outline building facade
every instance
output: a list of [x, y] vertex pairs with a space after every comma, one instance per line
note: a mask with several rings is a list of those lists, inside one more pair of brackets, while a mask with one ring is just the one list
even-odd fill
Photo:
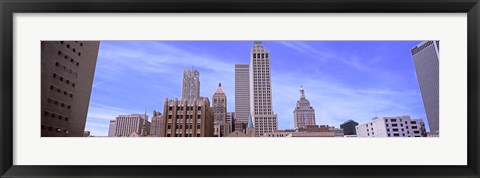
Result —
[[417, 78], [420, 88], [429, 126], [430, 132], [434, 132], [439, 131], [439, 41], [424, 41], [411, 49], [414, 64]]
[[235, 115], [234, 130], [237, 130], [242, 131], [244, 125], [246, 125], [248, 121], [248, 117], [250, 112], [250, 92], [249, 68], [249, 64], [235, 64]]
[[342, 128], [344, 132], [344, 135], [356, 135], [356, 127], [358, 124], [358, 123], [352, 120], [348, 120], [346, 121], [342, 124], [340, 126], [341, 130]]
[[164, 137], [162, 130], [163, 126], [164, 126], [163, 119], [163, 115], [159, 112], [154, 110], [153, 113], [150, 126], [150, 136], [153, 137]]
[[140, 136], [147, 136], [149, 132], [150, 127], [150, 123], [148, 120], [148, 116], [145, 114], [133, 114], [129, 115], [120, 115], [116, 117], [115, 130], [115, 136], [118, 137], [128, 137], [136, 134]]
[[220, 82], [212, 98], [213, 102], [212, 108], [214, 116], [214, 136], [218, 137], [222, 137], [226, 135], [227, 133], [227, 120], [226, 122], [227, 116], [227, 99], [225, 93], [222, 88]]
[[270, 52], [263, 47], [262, 42], [256, 41], [252, 49], [250, 57], [249, 73], [250, 91], [250, 110], [252, 114], [253, 121], [253, 125], [257, 137], [262, 136], [266, 132], [270, 132], [278, 128], [277, 116], [272, 110], [272, 95], [270, 65]]
[[93, 80], [99, 47], [99, 41], [41, 41], [41, 137], [82, 137], [84, 133]]
[[314, 107], [310, 106], [310, 102], [306, 99], [304, 89], [302, 85], [299, 91], [300, 93], [300, 97], [297, 101], [296, 106], [293, 112], [294, 116], [294, 128], [296, 129], [300, 128], [304, 128], [309, 125], [316, 125], [315, 122], [315, 112]]
[[210, 106], [210, 100], [206, 97], [199, 97], [191, 100], [184, 99], [180, 100], [176, 99], [165, 99], [164, 106], [164, 113], [163, 122], [165, 123], [162, 130], [164, 137], [213, 137], [214, 131], [214, 116]]
[[116, 127], [116, 120], [110, 120], [109, 122], [109, 126], [108, 137], [115, 137]]
[[398, 116], [394, 117], [385, 117], [381, 118], [375, 117], [369, 122], [365, 124], [361, 124], [356, 127], [357, 136], [360, 137], [426, 137], [427, 135], [424, 123], [421, 119], [411, 119], [410, 116]]

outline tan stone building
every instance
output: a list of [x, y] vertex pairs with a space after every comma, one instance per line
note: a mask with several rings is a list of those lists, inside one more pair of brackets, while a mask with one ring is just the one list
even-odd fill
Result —
[[222, 88], [220, 82], [219, 85], [214, 94], [212, 98], [213, 105], [212, 106], [212, 111], [214, 115], [214, 136], [217, 137], [222, 137], [228, 134], [227, 127], [226, 116], [227, 118], [227, 99], [225, 93]]
[[120, 115], [116, 117], [115, 132], [115, 136], [118, 137], [128, 137], [132, 135], [145, 136], [149, 135], [150, 126], [150, 122], [148, 120], [148, 116], [145, 114], [132, 114], [130, 115]]
[[152, 120], [151, 118], [150, 131], [150, 136], [153, 137], [162, 137], [164, 136], [162, 130], [164, 125], [163, 120], [163, 115], [159, 112], [154, 110], [153, 113]]
[[41, 137], [82, 137], [84, 133], [93, 80], [97, 58], [99, 47], [99, 41], [41, 41]]
[[162, 130], [163, 134], [167, 137], [213, 137], [214, 129], [213, 131], [214, 119], [213, 112], [211, 111], [210, 102], [208, 98], [204, 97], [200, 97], [190, 100], [184, 99], [180, 100], [176, 99], [165, 99], [163, 120], [165, 124], [164, 125]]
[[310, 102], [306, 99], [304, 90], [303, 86], [301, 86], [300, 91], [300, 97], [296, 104], [296, 106], [293, 112], [294, 114], [294, 128], [298, 129], [301, 128], [305, 128], [310, 125], [315, 125], [315, 112], [314, 108], [310, 105]]

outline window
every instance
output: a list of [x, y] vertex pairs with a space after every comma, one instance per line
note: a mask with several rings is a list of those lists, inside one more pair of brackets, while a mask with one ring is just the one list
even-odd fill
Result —
[[71, 45], [67, 44], [67, 48], [70, 48], [70, 46]]
[[80, 46], [83, 46], [83, 43], [80, 43]]
[[73, 48], [73, 52], [76, 52], [76, 50], [77, 49]]
[[56, 78], [57, 75], [54, 73], [53, 74], [53, 78]]
[[81, 54], [82, 53], [78, 52], [78, 56], [81, 56]]

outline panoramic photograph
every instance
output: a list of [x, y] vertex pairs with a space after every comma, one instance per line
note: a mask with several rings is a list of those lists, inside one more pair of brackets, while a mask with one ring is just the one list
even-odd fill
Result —
[[422, 40], [416, 41], [290, 41], [273, 40], [243, 41], [66, 41], [41, 41], [41, 137], [88, 137], [92, 138], [143, 137], [331, 137], [337, 138], [376, 137], [439, 137], [439, 41]]

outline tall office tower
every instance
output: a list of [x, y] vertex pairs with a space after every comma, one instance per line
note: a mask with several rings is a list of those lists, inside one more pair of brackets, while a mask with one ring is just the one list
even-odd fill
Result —
[[99, 47], [99, 41], [41, 41], [41, 137], [82, 137], [84, 133], [93, 80], [97, 58]]
[[153, 113], [153, 114], [150, 127], [150, 136], [153, 137], [162, 137], [164, 136], [162, 130], [164, 124], [163, 123], [163, 117], [161, 113], [154, 110]]
[[242, 131], [243, 127], [247, 124], [250, 111], [250, 95], [249, 68], [249, 64], [235, 64], [235, 115], [234, 130]]
[[127, 137], [133, 134], [136, 135], [134, 134], [141, 136], [146, 136], [148, 132], [149, 131], [145, 128], [151, 124], [148, 121], [148, 116], [145, 114], [132, 114], [130, 115], [120, 115], [116, 117], [116, 125], [115, 136], [120, 137]]
[[358, 123], [352, 120], [348, 120], [346, 121], [342, 124], [340, 126], [341, 130], [342, 128], [344, 132], [344, 135], [356, 135], [356, 127], [358, 124]]
[[277, 116], [272, 110], [271, 76], [270, 73], [270, 61], [269, 52], [265, 49], [260, 41], [255, 41], [252, 49], [249, 69], [250, 97], [250, 109], [252, 114], [253, 121], [253, 125], [257, 137], [262, 136], [266, 132], [270, 132], [277, 129], [278, 125], [277, 120]]
[[411, 50], [412, 55], [417, 77], [421, 92], [429, 126], [430, 132], [439, 132], [439, 41], [424, 41], [419, 44], [413, 48]]
[[213, 104], [212, 108], [214, 115], [214, 136], [218, 137], [222, 137], [226, 135], [227, 134], [226, 130], [226, 126], [227, 108], [227, 99], [225, 93], [222, 88], [220, 82], [218, 86], [218, 87], [214, 93], [213, 98], [212, 96]]
[[231, 133], [232, 131], [233, 133], [234, 120], [235, 120], [234, 116], [235, 118], [235, 112], [227, 112], [226, 119], [226, 134], [224, 135], [227, 135]]
[[164, 104], [164, 113], [163, 117], [164, 125], [162, 130], [163, 134], [167, 137], [212, 137], [214, 132], [213, 126], [214, 124], [214, 118], [212, 110], [211, 112], [210, 102], [207, 97], [200, 97], [190, 100], [184, 99], [180, 100], [176, 99], [170, 99], [166, 98]]
[[200, 97], [200, 83], [199, 79], [200, 75], [198, 71], [196, 69], [192, 68], [193, 69], [185, 69], [183, 73], [182, 93], [182, 99], [192, 100], [192, 99]]
[[310, 106], [310, 102], [306, 99], [303, 86], [301, 86], [300, 91], [300, 97], [296, 104], [295, 110], [293, 111], [294, 115], [294, 125], [295, 129], [304, 128], [309, 125], [316, 125], [315, 122], [315, 113], [314, 108]]
[[109, 128], [108, 137], [115, 137], [116, 125], [116, 120], [110, 120], [109, 124]]
[[365, 124], [359, 124], [356, 128], [357, 137], [426, 137], [427, 135], [423, 121], [420, 119], [411, 119], [410, 116], [398, 116], [394, 117], [389, 117], [377, 118], [379, 117], [372, 118], [372, 121]]

